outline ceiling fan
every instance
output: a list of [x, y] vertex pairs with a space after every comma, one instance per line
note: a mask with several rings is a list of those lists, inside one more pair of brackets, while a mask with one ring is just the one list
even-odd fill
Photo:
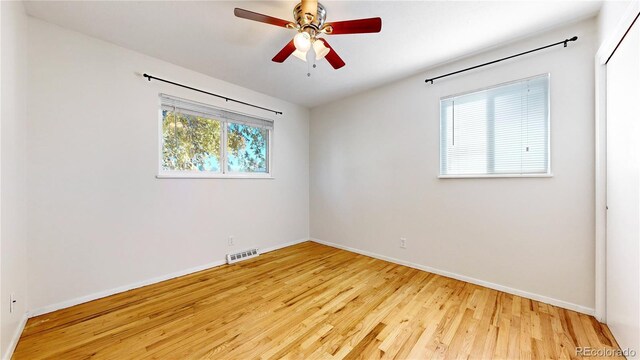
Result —
[[292, 54], [306, 62], [307, 52], [313, 47], [317, 61], [325, 57], [335, 70], [342, 67], [346, 64], [324, 38], [318, 36], [323, 35], [333, 35], [367, 33], [376, 33], [381, 31], [382, 21], [380, 17], [325, 23], [327, 13], [325, 7], [316, 0], [302, 0], [294, 7], [293, 14], [295, 21], [293, 22], [238, 8], [233, 9], [235, 16], [242, 18], [265, 23], [290, 29], [294, 29], [298, 32], [286, 46], [275, 55], [272, 61], [282, 63]]

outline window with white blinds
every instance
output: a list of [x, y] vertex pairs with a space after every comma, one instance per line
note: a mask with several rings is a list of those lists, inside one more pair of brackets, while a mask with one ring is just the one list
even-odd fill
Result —
[[441, 176], [486, 176], [541, 175], [550, 174], [549, 127], [549, 73], [539, 76], [500, 85], [469, 93], [441, 98], [441, 129], [440, 172]]
[[271, 141], [273, 129], [273, 121], [219, 109], [211, 106], [161, 94], [160, 119], [161, 144], [159, 177], [270, 177]]

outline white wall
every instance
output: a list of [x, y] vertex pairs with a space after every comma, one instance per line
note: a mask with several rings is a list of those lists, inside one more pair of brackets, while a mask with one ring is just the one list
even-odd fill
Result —
[[[133, 52], [99, 40], [31, 18], [29, 22], [29, 122], [28, 183], [29, 191], [29, 309], [39, 312], [67, 304], [73, 299], [222, 260], [226, 253], [251, 247], [265, 248], [308, 238], [309, 221], [308, 166], [309, 111], [304, 108]], [[275, 119], [274, 146], [273, 151], [275, 180], [257, 179], [156, 179], [158, 159], [158, 96], [161, 92], [201, 102]], [[276, 115], [158, 82], [147, 82], [140, 74], [144, 72], [282, 111], [284, 115]], [[227, 247], [227, 237], [235, 236], [236, 246]]]
[[600, 44], [613, 34], [619, 24], [620, 20], [625, 14], [630, 5], [637, 0], [627, 1], [614, 1], [610, 0], [603, 3], [597, 18], [598, 26], [598, 43]]
[[[310, 151], [311, 237], [469, 278], [528, 294], [585, 312], [592, 312], [594, 307], [594, 58], [597, 35], [595, 20], [591, 19], [426, 72], [361, 94], [312, 109]], [[439, 97], [548, 72], [551, 73], [551, 150], [552, 178], [439, 179]], [[558, 47], [428, 84], [424, 83], [425, 78], [441, 74], [568, 38], [575, 35], [580, 39], [565, 49]], [[407, 237], [407, 249], [399, 248], [399, 237]]]
[[[27, 267], [26, 189], [26, 80], [26, 45], [27, 21], [22, 2], [6, 2], [1, 2], [1, 57], [0, 62], [1, 72], [0, 76], [1, 80], [0, 155], [1, 172], [0, 181], [0, 262], [1, 266], [0, 316], [0, 354], [4, 359], [11, 352], [17, 341], [20, 332], [26, 318]], [[15, 294], [17, 302], [13, 313], [9, 313], [10, 305], [9, 301], [11, 292]]]

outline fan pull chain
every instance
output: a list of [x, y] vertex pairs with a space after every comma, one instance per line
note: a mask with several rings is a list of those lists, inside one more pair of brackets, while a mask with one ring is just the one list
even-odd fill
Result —
[[[311, 77], [311, 72], [309, 68], [309, 62], [307, 62], [307, 66], [308, 70], [307, 75], [309, 77]], [[315, 58], [314, 61], [313, 66], [312, 64], [313, 69], [316, 69], [317, 65], [315, 63]]]

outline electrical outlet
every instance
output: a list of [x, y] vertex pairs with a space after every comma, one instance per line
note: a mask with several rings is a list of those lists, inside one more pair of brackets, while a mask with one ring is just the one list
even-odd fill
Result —
[[228, 241], [228, 246], [234, 246], [234, 238], [233, 236], [229, 236]]
[[400, 248], [406, 248], [406, 238], [402, 237], [400, 239]]
[[15, 294], [13, 293], [11, 293], [10, 296], [10, 313], [13, 313], [15, 305], [17, 301], [15, 298]]

